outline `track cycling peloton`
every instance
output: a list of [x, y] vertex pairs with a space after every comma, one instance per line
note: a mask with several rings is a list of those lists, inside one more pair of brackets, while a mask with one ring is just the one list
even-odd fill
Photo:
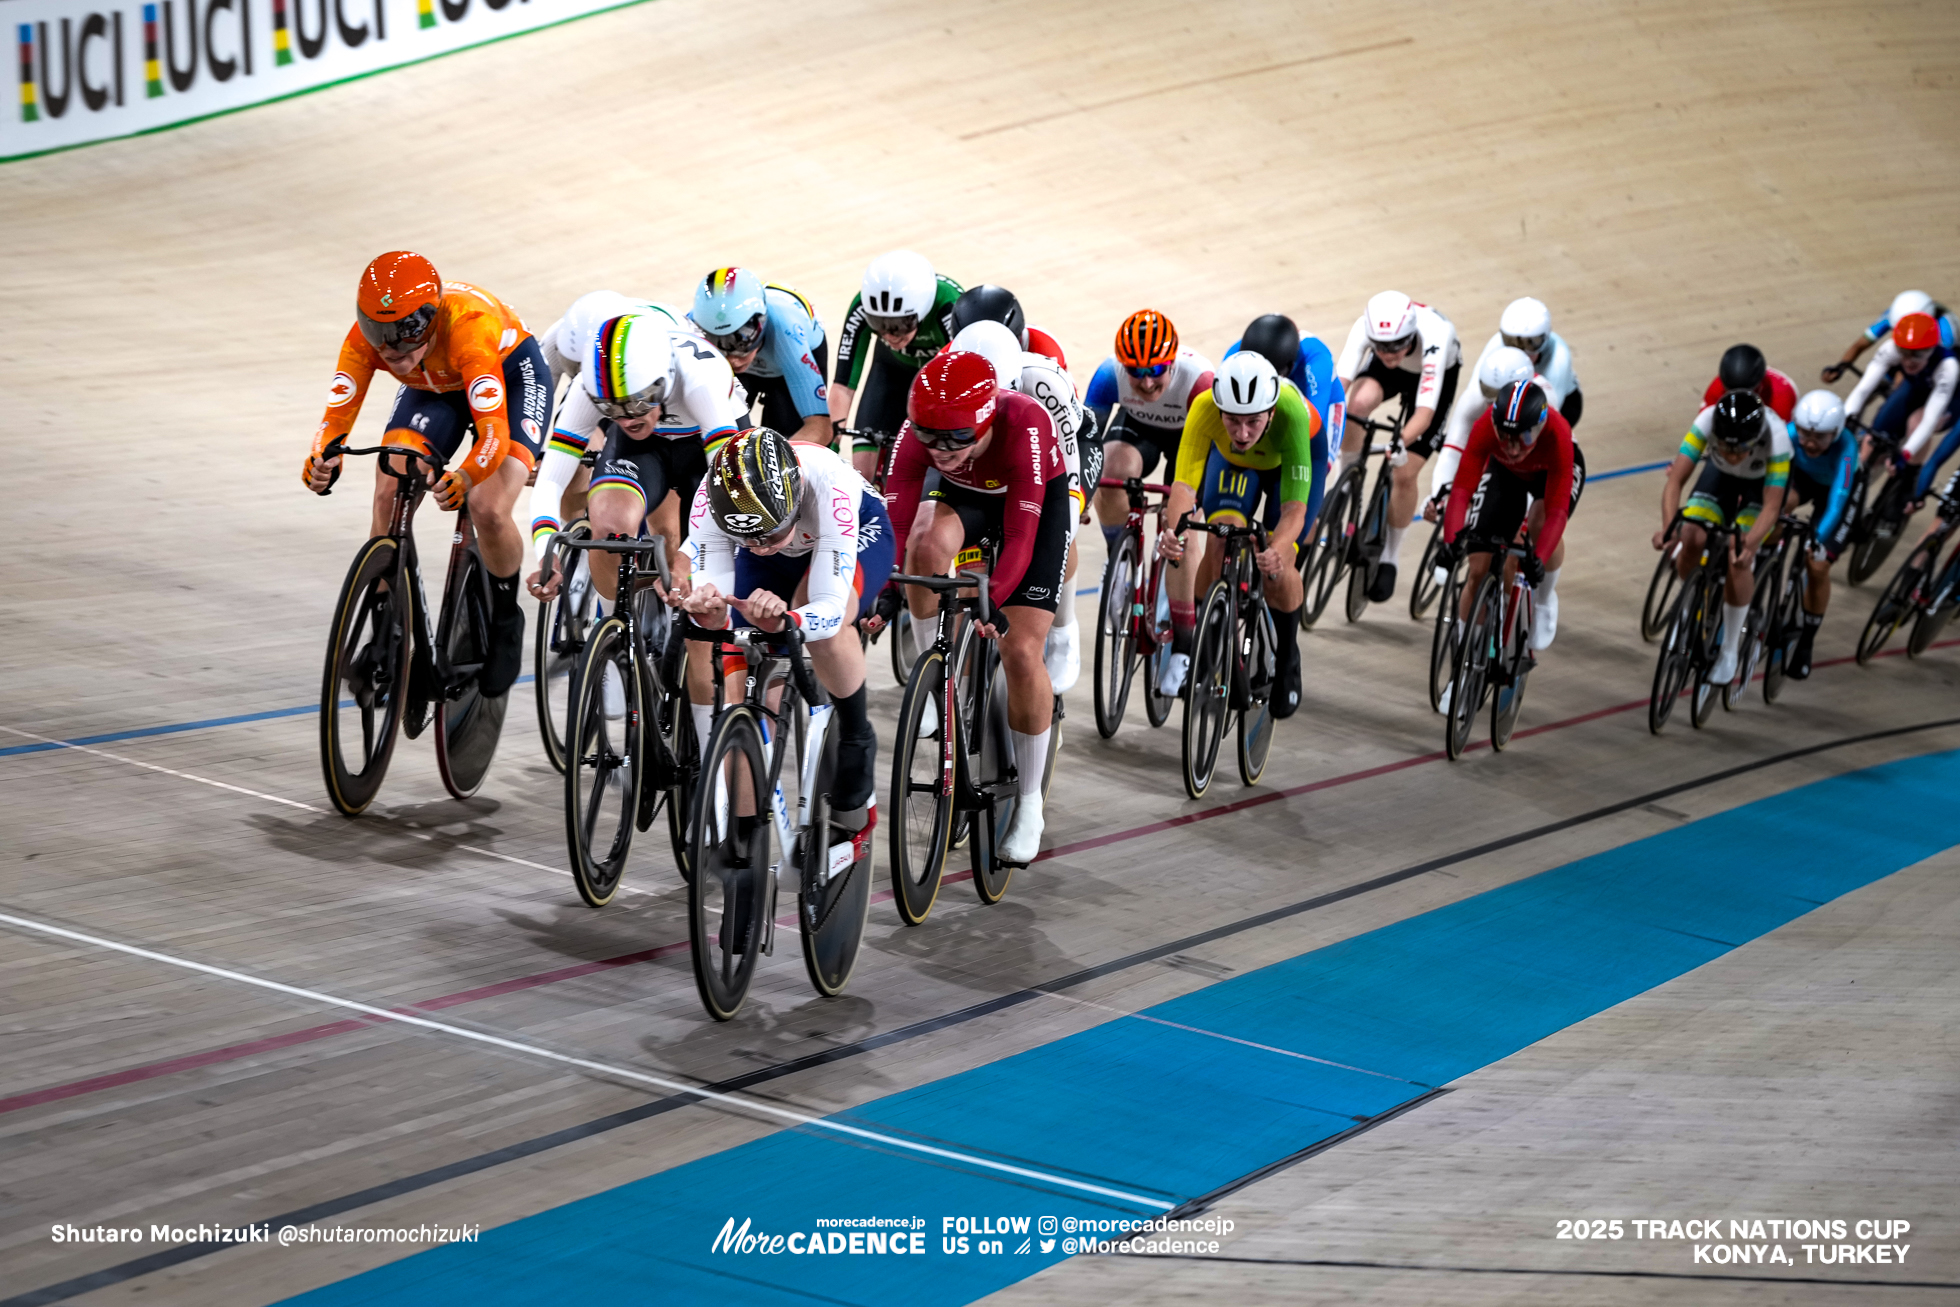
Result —
[[[352, 816], [372, 804], [400, 733], [416, 737], [433, 720], [443, 783], [460, 799], [484, 783], [523, 653], [517, 499], [530, 475], [539, 717], [547, 758], [565, 773], [568, 850], [579, 892], [596, 907], [615, 894], [635, 832], [666, 813], [676, 869], [689, 884], [697, 983], [711, 1015], [733, 1017], [770, 942], [779, 885], [796, 896], [812, 983], [832, 995], [848, 982], [868, 901], [880, 782], [863, 643], [899, 613], [913, 633], [892, 651], [904, 694], [886, 803], [898, 915], [914, 924], [929, 915], [949, 850], [967, 841], [979, 898], [994, 903], [1041, 848], [1067, 695], [1082, 657], [1072, 604], [1081, 523], [1099, 515], [1107, 548], [1094, 638], [1098, 734], [1114, 737], [1139, 672], [1152, 726], [1183, 704], [1183, 785], [1201, 797], [1235, 721], [1242, 782], [1261, 781], [1277, 724], [1302, 706], [1301, 635], [1341, 579], [1350, 579], [1350, 616], [1393, 593], [1422, 465], [1436, 455], [1426, 517], [1436, 523], [1411, 585], [1411, 616], [1436, 608], [1430, 686], [1454, 758], [1488, 702], [1493, 746], [1509, 742], [1530, 673], [1557, 631], [1556, 582], [1586, 469], [1572, 432], [1584, 404], [1569, 348], [1536, 298], [1511, 301], [1460, 396], [1455, 325], [1395, 291], [1374, 297], [1339, 358], [1283, 314], [1261, 315], [1210, 363], [1155, 309], [1131, 313], [1079, 397], [1059, 341], [1027, 323], [1017, 297], [995, 284], [963, 289], [905, 250], [873, 259], [850, 306], [830, 380], [829, 338], [811, 299], [735, 265], [708, 272], [683, 311], [602, 290], [580, 297], [538, 338], [496, 297], [399, 250], [369, 265], [304, 475], [310, 491], [328, 493], [351, 456], [377, 456], [371, 529], [336, 606], [321, 702], [322, 765], [335, 806]], [[1922, 501], [1940, 505], [1865, 623], [1860, 663], [1910, 622], [1909, 654], [1929, 649], [1960, 602], [1954, 483], [1931, 485], [1954, 446], [1952, 320], [1922, 292], [1906, 292], [1824, 376], [1834, 382], [1876, 341], [1879, 350], [1846, 399], [1824, 388], [1802, 395], [1750, 345], [1729, 349], [1663, 485], [1661, 557], [1640, 626], [1662, 645], [1649, 710], [1656, 729], [1682, 694], [1699, 726], [1716, 693], [1733, 708], [1760, 666], [1766, 700], [1810, 672], [1838, 557], [1853, 555], [1853, 584], [1876, 567]], [[459, 516], [440, 605], [426, 602], [409, 525], [424, 492]], [[371, 377], [384, 368], [402, 383], [378, 445], [348, 441]], [[1388, 454], [1371, 487], [1359, 467], [1379, 434]]]

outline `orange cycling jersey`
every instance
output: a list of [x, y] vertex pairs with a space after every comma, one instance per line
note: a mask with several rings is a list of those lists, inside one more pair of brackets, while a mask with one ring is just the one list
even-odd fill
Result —
[[[406, 387], [438, 393], [467, 391], [471, 416], [479, 440], [458, 468], [474, 485], [481, 482], [498, 467], [507, 453], [514, 453], [529, 467], [532, 458], [522, 444], [513, 444], [502, 361], [531, 334], [517, 314], [492, 294], [465, 282], [444, 282], [443, 294], [427, 351], [416, 371], [395, 375]], [[342, 342], [337, 370], [330, 385], [327, 406], [312, 446], [316, 455], [352, 430], [374, 373], [389, 370], [355, 324]]]

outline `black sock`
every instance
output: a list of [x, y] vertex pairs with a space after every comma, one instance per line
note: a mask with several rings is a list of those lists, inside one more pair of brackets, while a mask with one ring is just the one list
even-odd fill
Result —
[[1801, 614], [1804, 631], [1813, 633], [1820, 627], [1825, 614], [1805, 611]]
[[1273, 608], [1271, 612], [1277, 639], [1277, 662], [1276, 673], [1283, 677], [1297, 655], [1300, 613], [1299, 608], [1289, 611], [1283, 611]]
[[831, 696], [842, 731], [839, 739], [861, 739], [872, 730], [868, 720], [867, 697], [867, 685], [861, 683], [860, 688], [846, 697]]
[[492, 620], [503, 620], [518, 611], [518, 574], [514, 573], [507, 577], [489, 576], [489, 581], [492, 603]]

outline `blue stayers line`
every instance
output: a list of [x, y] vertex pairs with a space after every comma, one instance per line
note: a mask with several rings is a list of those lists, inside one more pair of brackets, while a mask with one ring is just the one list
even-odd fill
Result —
[[1611, 470], [1591, 475], [1586, 479], [1589, 483], [1614, 479], [1668, 468], [1672, 459]]
[[[1960, 752], [1946, 752], [1839, 776], [1613, 849], [1213, 986], [1070, 1037], [840, 1113], [851, 1124], [1175, 1203], [1205, 1195], [1689, 971], [1846, 893], [1960, 843]], [[904, 1156], [824, 1131], [787, 1130], [483, 1233], [480, 1242], [437, 1247], [291, 1300], [312, 1307], [515, 1307], [543, 1302], [966, 1304], [1075, 1253], [1083, 1222], [1129, 1221], [1148, 1213], [947, 1162]]]
[[[301, 706], [109, 733], [57, 742], [43, 742], [0, 748], [0, 758], [59, 749], [72, 745], [85, 746], [241, 724], [311, 714], [320, 710], [317, 702]], [[513, 684], [524, 684], [535, 680], [532, 675], [526, 674]], [[353, 706], [352, 700], [342, 702], [343, 707]]]

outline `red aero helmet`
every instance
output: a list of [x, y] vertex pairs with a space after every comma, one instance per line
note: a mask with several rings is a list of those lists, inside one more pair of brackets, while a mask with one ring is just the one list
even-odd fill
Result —
[[391, 251], [375, 258], [363, 272], [357, 288], [357, 319], [363, 335], [375, 348], [418, 344], [433, 325], [442, 295], [441, 281], [431, 261], [411, 251]]
[[996, 408], [998, 385], [994, 368], [982, 354], [951, 349], [932, 358], [920, 369], [908, 396], [908, 417], [924, 443], [934, 445], [934, 435], [941, 437], [939, 443], [964, 444], [978, 438], [990, 424]]
[[1933, 317], [1923, 313], [1905, 315], [1894, 327], [1893, 336], [1894, 342], [1899, 349], [1910, 352], [1934, 348], [1939, 342], [1939, 328]]

